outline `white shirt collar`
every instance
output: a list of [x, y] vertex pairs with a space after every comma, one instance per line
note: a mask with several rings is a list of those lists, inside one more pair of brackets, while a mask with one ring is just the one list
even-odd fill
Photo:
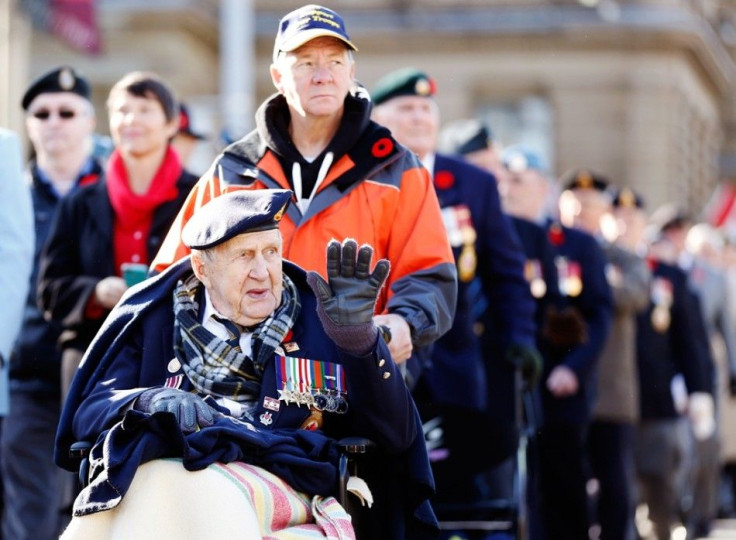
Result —
[[435, 159], [436, 155], [434, 152], [430, 152], [420, 161], [429, 172], [432, 179], [433, 179], [434, 173]]
[[[216, 310], [212, 303], [209, 293], [205, 287], [204, 306], [203, 327], [221, 339], [226, 340], [229, 338], [229, 332], [222, 324], [212, 316], [216, 316], [225, 319], [229, 319]], [[252, 332], [243, 332], [240, 337], [240, 345], [243, 352], [249, 356], [252, 354], [251, 340], [252, 336]]]

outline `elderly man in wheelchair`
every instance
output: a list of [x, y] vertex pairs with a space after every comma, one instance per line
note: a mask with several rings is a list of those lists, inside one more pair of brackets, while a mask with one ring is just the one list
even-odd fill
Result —
[[91, 443], [84, 487], [74, 503], [74, 516], [62, 538], [356, 538], [356, 526], [337, 497], [340, 490], [338, 440], [351, 436], [368, 437], [377, 449], [348, 487], [365, 500], [375, 499], [357, 536], [364, 538], [426, 538], [435, 535], [437, 524], [429, 504], [433, 483], [417, 411], [401, 375], [372, 319], [376, 299], [389, 271], [389, 262], [380, 259], [371, 270], [372, 248], [349, 239], [327, 245], [327, 280], [283, 260], [278, 224], [292, 197], [289, 190], [239, 190], [217, 197], [197, 211], [181, 233], [192, 254], [160, 274], [130, 289], [108, 318], [89, 349], [71, 387], [58, 430], [55, 459], [60, 466], [74, 471], [80, 464], [69, 451], [79, 440]]

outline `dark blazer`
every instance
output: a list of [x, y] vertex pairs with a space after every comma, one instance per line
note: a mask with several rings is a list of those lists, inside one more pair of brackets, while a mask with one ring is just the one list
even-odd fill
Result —
[[[428, 434], [428, 439], [434, 459], [433, 468], [439, 492], [478, 471], [499, 462], [512, 453], [517, 444], [513, 415], [498, 414], [499, 408], [492, 410], [488, 385], [497, 366], [509, 374], [507, 389], [513, 393], [513, 369], [505, 360], [506, 349], [513, 343], [533, 347], [535, 342], [534, 303], [524, 276], [525, 259], [521, 244], [507, 214], [502, 211], [496, 180], [490, 173], [460, 159], [436, 154], [433, 175], [434, 183], [457, 268], [458, 280], [457, 306], [451, 329], [437, 340], [432, 347], [430, 367], [424, 371], [414, 393], [423, 419], [430, 426], [437, 426], [441, 418], [441, 439]], [[480, 327], [483, 323], [495, 335], [496, 349], [482, 348]], [[476, 438], [480, 430], [494, 442], [491, 446], [479, 445]], [[514, 405], [510, 395], [507, 410]]]
[[709, 368], [710, 358], [705, 337], [699, 300], [689, 287], [687, 274], [678, 267], [655, 260], [649, 260], [653, 278], [649, 306], [637, 318], [637, 360], [640, 388], [641, 420], [679, 417], [672, 397], [671, 384], [673, 378], [677, 373], [683, 376], [688, 393], [710, 391]]
[[[477, 327], [478, 319], [477, 304], [481, 299], [474, 285], [479, 284], [494, 328], [502, 356], [509, 344], [516, 343], [533, 346], [535, 341], [534, 303], [524, 276], [525, 258], [521, 244], [508, 216], [502, 211], [495, 178], [489, 173], [465, 161], [438, 154], [435, 161], [434, 182], [458, 270], [458, 300], [452, 328], [435, 342], [432, 354], [432, 368], [425, 375], [434, 401], [481, 410], [487, 409], [484, 363], [499, 360], [483, 356]], [[476, 262], [472, 272], [464, 269], [464, 257], [474, 257]]]
[[[62, 347], [73, 347], [84, 350], [102, 324], [104, 316], [98, 319], [90, 319], [85, 316], [85, 310], [98, 282], [106, 277], [120, 274], [114, 267], [113, 236], [114, 214], [108, 195], [107, 184], [105, 180], [80, 189], [61, 202], [41, 257], [38, 287], [38, 302], [46, 318], [62, 323], [64, 330], [60, 339]], [[181, 206], [197, 180], [190, 172], [183, 171], [177, 182], [178, 195], [174, 200], [164, 203], [155, 210], [147, 244], [148, 260], [151, 261], [159, 249]]]
[[[597, 364], [610, 330], [613, 318], [613, 301], [612, 292], [606, 276], [607, 259], [602, 248], [593, 236], [583, 231], [562, 226], [556, 222], [550, 222], [547, 228], [551, 243], [556, 251], [556, 265], [558, 270], [559, 288], [567, 304], [577, 309], [587, 324], [587, 341], [568, 350], [551, 351], [546, 357], [543, 381], [545, 381], [554, 367], [563, 364], [575, 372], [579, 382], [579, 391], [574, 395], [563, 398], [556, 398], [548, 391], [545, 384], [541, 383], [545, 421], [579, 424], [589, 421], [597, 383]], [[578, 275], [580, 289], [570, 286], [570, 276]]]
[[178, 280], [192, 274], [188, 256], [162, 273], [131, 288], [114, 309], [92, 343], [72, 383], [63, 411], [56, 439], [55, 460], [61, 467], [74, 468], [67, 451], [74, 440], [96, 441], [91, 461], [107, 474], [92, 480], [91, 489], [82, 493], [86, 513], [114, 506], [118, 491], [124, 494], [139, 463], [166, 456], [182, 457], [187, 469], [201, 469], [212, 463], [240, 460], [257, 464], [285, 478], [294, 487], [311, 494], [335, 494], [337, 483], [335, 456], [330, 440], [357, 434], [374, 439], [382, 450], [369, 467], [361, 468], [361, 476], [367, 480], [376, 499], [373, 509], [380, 518], [372, 519], [370, 538], [427, 538], [437, 525], [428, 500], [434, 486], [418, 416], [406, 385], [383, 340], [379, 337], [373, 350], [362, 358], [342, 352], [326, 335], [316, 314], [317, 300], [305, 280], [306, 273], [295, 265], [284, 261], [284, 270], [297, 287], [302, 306], [288, 341], [298, 347], [289, 355], [342, 365], [345, 373], [348, 407], [344, 414], [326, 413], [321, 431], [308, 432], [299, 428], [310, 413], [308, 408], [279, 400], [276, 372], [276, 356], [265, 364], [262, 386], [252, 421], [221, 418], [214, 425], [183, 436], [175, 422], [167, 422], [168, 413], [149, 415], [127, 409], [140, 393], [150, 387], [175, 386], [191, 391], [191, 385], [180, 365], [173, 361], [173, 290]]

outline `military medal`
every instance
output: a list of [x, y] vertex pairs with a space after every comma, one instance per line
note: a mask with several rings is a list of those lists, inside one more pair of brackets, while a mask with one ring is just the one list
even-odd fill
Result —
[[473, 224], [469, 208], [465, 205], [456, 205], [443, 208], [442, 211], [443, 220], [450, 244], [454, 248], [462, 248], [457, 258], [458, 279], [463, 282], [469, 282], [475, 277], [477, 264], [477, 256], [475, 248], [475, 243], [477, 239], [477, 233]]
[[673, 302], [673, 287], [671, 282], [667, 279], [660, 277], [655, 277], [652, 282], [651, 293], [651, 299], [654, 306], [651, 315], [651, 320], [653, 328], [660, 333], [666, 332], [669, 328], [671, 324], [671, 315], [670, 308]]
[[184, 376], [181, 374], [177, 375], [171, 376], [165, 380], [164, 387], [180, 389]]
[[279, 395], [279, 400], [289, 404], [304, 405], [308, 408], [320, 411], [340, 413], [347, 411], [347, 405], [345, 385], [345, 375], [341, 365], [329, 362], [279, 355], [276, 364], [277, 388]]
[[280, 408], [280, 402], [279, 400], [269, 396], [264, 397], [263, 406], [265, 408], [273, 411], [278, 412]]
[[477, 264], [477, 257], [476, 252], [473, 246], [467, 243], [463, 248], [458, 258], [457, 264], [458, 272], [458, 279], [462, 282], [468, 282], [472, 280], [475, 275]]
[[660, 333], [664, 333], [668, 330], [671, 323], [671, 316], [670, 311], [667, 307], [661, 306], [656, 306], [653, 310], [651, 315], [651, 319], [654, 329]]
[[525, 264], [525, 269], [524, 271], [525, 277], [530, 286], [530, 290], [534, 298], [542, 298], [546, 293], [547, 288], [546, 283], [543, 278], [540, 261], [533, 258], [533, 260], [527, 260]]
[[575, 261], [569, 261], [565, 256], [558, 256], [555, 261], [558, 271], [560, 292], [565, 295], [571, 297], [576, 297], [581, 294], [583, 287], [581, 265]]

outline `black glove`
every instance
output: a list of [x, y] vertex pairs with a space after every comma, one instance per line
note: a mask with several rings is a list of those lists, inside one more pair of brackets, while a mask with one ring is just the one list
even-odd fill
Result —
[[327, 246], [327, 282], [317, 273], [312, 271], [308, 272], [307, 281], [318, 299], [317, 313], [327, 335], [342, 349], [353, 354], [360, 355], [366, 354], [374, 346], [379, 330], [373, 321], [374, 310], [378, 295], [389, 273], [390, 265], [384, 258], [378, 261], [372, 273], [370, 269], [373, 248], [365, 243], [358, 251], [357, 241], [348, 238], [341, 244], [333, 239]]
[[515, 343], [510, 345], [506, 354], [506, 358], [511, 364], [520, 369], [522, 377], [529, 387], [533, 387], [537, 382], [542, 372], [543, 364], [543, 360], [538, 350], [534, 347]]
[[729, 393], [731, 397], [736, 397], [736, 374], [730, 374], [729, 379]]
[[135, 403], [134, 408], [139, 411], [148, 413], [167, 412], [172, 413], [176, 418], [178, 424], [183, 433], [191, 433], [202, 427], [207, 427], [214, 423], [215, 412], [198, 395], [173, 388], [151, 388], [140, 394]]

